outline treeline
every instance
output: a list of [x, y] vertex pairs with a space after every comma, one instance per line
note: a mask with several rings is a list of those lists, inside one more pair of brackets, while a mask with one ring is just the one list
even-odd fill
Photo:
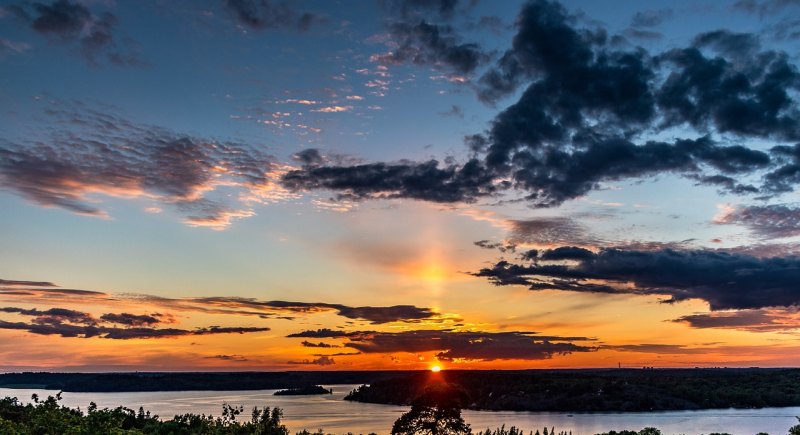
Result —
[[348, 384], [367, 384], [397, 376], [401, 372], [385, 371], [330, 371], [328, 372], [208, 372], [164, 373], [146, 372], [124, 373], [59, 373], [33, 372], [0, 374], [0, 387], [9, 388], [39, 388], [70, 392], [134, 392], [157, 391], [201, 391], [286, 389], [306, 387], [315, 385]]
[[127, 435], [150, 434], [158, 435], [221, 434], [232, 434], [288, 435], [289, 431], [280, 422], [282, 411], [277, 408], [253, 409], [250, 421], [238, 422], [235, 418], [244, 411], [240, 408], [224, 405], [221, 417], [215, 418], [211, 416], [188, 414], [176, 416], [171, 420], [163, 421], [140, 408], [138, 412], [122, 407], [111, 409], [99, 409], [92, 403], [84, 414], [81, 410], [60, 406], [60, 394], [41, 401], [34, 395], [32, 404], [23, 405], [15, 398], [6, 397], [0, 401], [0, 433], [7, 435], [59, 435], [63, 434], [86, 435]]
[[800, 406], [800, 369], [658, 369], [638, 370], [611, 370], [537, 371], [462, 371], [450, 370], [437, 373], [409, 373], [390, 379], [381, 380], [354, 390], [344, 399], [370, 403], [410, 405], [432, 381], [448, 383], [461, 389], [466, 396], [465, 407], [469, 409], [490, 410], [571, 412], [621, 412], [675, 410], [692, 410], [718, 408], [750, 408]]
[[[60, 394], [40, 401], [34, 394], [33, 403], [23, 405], [15, 398], [6, 397], [0, 400], [0, 434], [7, 435], [193, 435], [290, 435], [288, 428], [281, 423], [282, 410], [278, 408], [253, 408], [249, 419], [241, 420], [244, 408], [224, 405], [220, 417], [192, 414], [187, 414], [176, 416], [169, 420], [160, 420], [158, 416], [144, 411], [141, 407], [138, 412], [121, 406], [113, 409], [98, 409], [93, 403], [85, 412], [60, 405]], [[312, 432], [303, 430], [296, 435], [324, 435], [324, 431]]]

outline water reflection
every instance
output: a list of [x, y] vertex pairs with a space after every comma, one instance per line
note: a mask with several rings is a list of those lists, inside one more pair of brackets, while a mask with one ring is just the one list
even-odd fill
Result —
[[[405, 407], [348, 402], [341, 399], [357, 385], [334, 385], [325, 387], [334, 390], [332, 395], [310, 396], [273, 396], [274, 390], [244, 391], [208, 391], [105, 393], [63, 393], [62, 405], [84, 409], [93, 401], [101, 408], [123, 406], [136, 409], [140, 406], [164, 418], [187, 413], [220, 415], [222, 403], [245, 406], [245, 418], [253, 406], [281, 407], [284, 411], [284, 423], [294, 432], [304, 429], [314, 430], [322, 428], [328, 433], [370, 433], [387, 434], [393, 422], [409, 408]], [[696, 434], [718, 432], [748, 435], [765, 432], [775, 435], [787, 434], [788, 428], [798, 423], [794, 416], [800, 415], [800, 407], [787, 408], [769, 408], [754, 410], [717, 410], [644, 413], [600, 413], [586, 414], [464, 411], [464, 417], [474, 430], [514, 425], [527, 430], [555, 427], [558, 431], [565, 430], [577, 435], [593, 434], [602, 431], [627, 429], [638, 430], [646, 426], [658, 427], [666, 434]], [[0, 389], [0, 397], [15, 396], [27, 403], [33, 393], [43, 397], [55, 394], [52, 390], [30, 389]]]

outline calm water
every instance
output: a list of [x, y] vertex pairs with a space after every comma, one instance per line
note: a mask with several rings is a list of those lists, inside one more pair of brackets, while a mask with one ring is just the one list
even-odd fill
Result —
[[[123, 406], [136, 409], [140, 406], [164, 418], [171, 418], [174, 414], [195, 413], [219, 415], [222, 403], [243, 406], [248, 410], [255, 406], [281, 407], [284, 411], [284, 422], [293, 432], [305, 429], [314, 430], [321, 428], [330, 433], [388, 433], [393, 422], [409, 408], [405, 407], [348, 402], [341, 399], [356, 385], [333, 385], [333, 395], [317, 396], [273, 396], [274, 390], [248, 391], [139, 392], [131, 393], [63, 393], [63, 405], [85, 409], [92, 400], [101, 408]], [[772, 435], [786, 435], [789, 427], [798, 423], [794, 416], [800, 416], [800, 407], [787, 408], [768, 408], [756, 410], [718, 410], [641, 413], [608, 413], [586, 414], [464, 411], [464, 417], [474, 430], [514, 425], [528, 430], [553, 426], [558, 430], [572, 431], [574, 435], [592, 434], [603, 431], [628, 429], [639, 430], [646, 426], [658, 427], [666, 434], [698, 434], [716, 432], [728, 432], [734, 434], [754, 435], [759, 432], [766, 432]], [[26, 402], [34, 392], [43, 398], [56, 393], [51, 390], [29, 389], [0, 389], [0, 397], [15, 396]], [[249, 412], [245, 411], [245, 418], [249, 418]]]

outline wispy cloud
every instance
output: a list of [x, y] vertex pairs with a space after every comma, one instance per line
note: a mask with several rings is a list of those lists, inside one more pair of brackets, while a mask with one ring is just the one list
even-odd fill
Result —
[[800, 309], [796, 306], [784, 308], [770, 308], [715, 312], [686, 315], [673, 320], [677, 323], [683, 323], [693, 328], [733, 329], [754, 332], [769, 332], [792, 331], [800, 329]]
[[[11, 141], [5, 138], [0, 144], [0, 187], [14, 192], [42, 206], [62, 208], [80, 214], [106, 218], [107, 212], [99, 207], [94, 197], [100, 195], [127, 198], [146, 198], [170, 205], [187, 215], [185, 221], [188, 225], [224, 229], [234, 220], [254, 215], [247, 203], [280, 200], [290, 195], [276, 181], [286, 170], [284, 166], [273, 163], [273, 158], [259, 150], [240, 143], [216, 141], [179, 134], [158, 127], [134, 124], [124, 118], [77, 104], [57, 102], [44, 109], [58, 128], [44, 140]], [[219, 187], [239, 189], [241, 204], [211, 197]]]
[[758, 237], [765, 239], [792, 237], [800, 235], [800, 209], [780, 204], [773, 205], [732, 207], [725, 207], [718, 216], [714, 218], [713, 224], [737, 224], [749, 229]]
[[351, 106], [342, 106], [334, 105], [332, 106], [326, 106], [311, 110], [312, 112], [325, 113], [332, 113], [349, 112], [354, 108]]
[[[396, 322], [407, 323], [417, 323], [421, 322], [440, 323], [452, 321], [457, 318], [450, 314], [437, 312], [429, 308], [406, 305], [382, 306], [352, 306], [335, 303], [268, 300], [231, 296], [169, 298], [160, 296], [143, 294], [117, 294], [75, 289], [62, 289], [49, 282], [0, 280], [0, 299], [4, 296], [13, 296], [15, 300], [23, 300], [27, 303], [35, 303], [44, 299], [51, 301], [60, 301], [77, 303], [90, 300], [96, 303], [112, 304], [117, 302], [144, 304], [169, 310], [262, 317], [263, 318], [277, 318], [300, 314], [333, 313], [348, 319], [363, 321], [378, 325]], [[172, 316], [168, 314], [151, 314], [147, 316], [139, 316], [126, 313], [104, 315], [100, 320], [132, 326], [140, 326], [150, 323], [171, 322]], [[49, 296], [54, 294], [61, 297], [55, 299]], [[32, 288], [31, 283], [38, 285]]]
[[[164, 338], [171, 337], [260, 332], [269, 331], [268, 327], [226, 327], [214, 326], [189, 330], [173, 328], [157, 328], [152, 326], [163, 322], [160, 314], [148, 315], [136, 315], [128, 313], [108, 313], [96, 318], [88, 313], [62, 308], [52, 308], [43, 310], [12, 307], [2, 307], [0, 312], [11, 313], [19, 315], [33, 317], [32, 322], [12, 322], [0, 320], [0, 329], [19, 330], [40, 335], [58, 335], [62, 337], [99, 338], [123, 340], [132, 339]], [[124, 326], [108, 326], [108, 324]]]

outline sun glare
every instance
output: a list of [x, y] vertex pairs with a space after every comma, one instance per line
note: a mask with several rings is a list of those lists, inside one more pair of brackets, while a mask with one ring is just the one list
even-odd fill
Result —
[[441, 367], [437, 365], [433, 366], [432, 366], [430, 370], [433, 372], [439, 372], [441, 371]]
[[446, 271], [442, 267], [437, 264], [426, 264], [418, 269], [416, 272], [417, 276], [422, 279], [429, 282], [439, 282], [443, 281], [446, 277]]

